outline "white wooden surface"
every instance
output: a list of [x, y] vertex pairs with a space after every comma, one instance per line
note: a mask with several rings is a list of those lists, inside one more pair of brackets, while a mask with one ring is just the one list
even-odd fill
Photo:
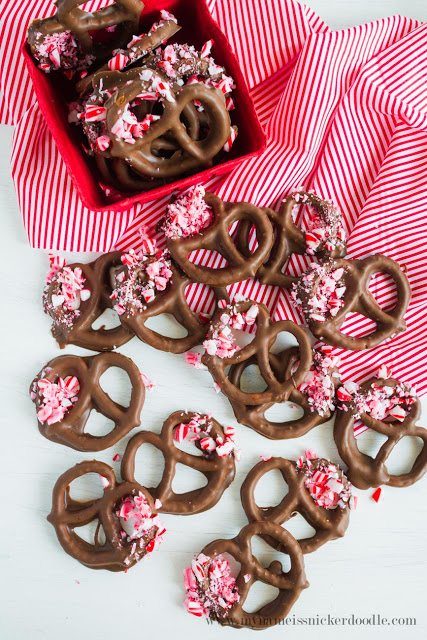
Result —
[[[88, 570], [63, 552], [46, 517], [50, 509], [52, 484], [63, 471], [89, 456], [46, 441], [38, 432], [32, 403], [26, 394], [29, 383], [44, 362], [60, 353], [49, 333], [49, 320], [41, 311], [40, 294], [47, 263], [46, 253], [28, 248], [9, 173], [12, 130], [0, 127], [0, 189], [2, 277], [2, 338], [0, 382], [1, 412], [1, 506], [2, 520], [0, 547], [1, 575], [0, 636], [3, 640], [106, 639], [120, 637], [195, 638], [202, 634], [207, 638], [228, 637], [238, 631], [212, 626], [185, 613], [181, 605], [183, 596], [182, 571], [205, 544], [218, 537], [233, 537], [246, 522], [239, 498], [240, 485], [250, 468], [266, 453], [294, 458], [309, 446], [328, 458], [338, 459], [328, 423], [298, 441], [272, 443], [244, 427], [237, 426], [238, 439], [244, 455], [238, 466], [236, 479], [215, 508], [205, 514], [189, 517], [163, 516], [169, 533], [160, 549], [125, 575]], [[311, 585], [302, 595], [292, 612], [297, 617], [354, 616], [364, 618], [380, 613], [381, 617], [416, 618], [416, 626], [328, 626], [293, 626], [288, 631], [281, 626], [264, 632], [274, 639], [288, 632], [296, 639], [316, 637], [335, 639], [345, 634], [355, 638], [425, 638], [427, 626], [425, 598], [427, 568], [425, 534], [427, 515], [425, 506], [426, 486], [425, 480], [406, 490], [384, 489], [384, 500], [377, 506], [370, 498], [372, 491], [359, 492], [360, 501], [345, 538], [329, 544], [306, 559], [306, 572]], [[142, 417], [142, 427], [158, 432], [164, 419], [175, 409], [211, 411], [223, 424], [236, 424], [226, 398], [214, 393], [210, 376], [187, 366], [182, 356], [159, 353], [135, 339], [122, 349], [157, 386], [148, 394]], [[427, 6], [423, 0], [311, 0], [311, 6], [335, 29], [398, 12], [427, 20]], [[139, 460], [140, 482], [154, 482], [158, 476], [157, 457], [143, 454]], [[259, 491], [261, 505], [280, 498], [280, 485], [274, 476]], [[127, 439], [96, 457], [111, 464], [114, 453], [123, 452]], [[266, 600], [268, 592], [260, 587], [250, 600], [253, 607]], [[80, 483], [76, 496], [88, 496], [96, 484]], [[264, 563], [275, 556], [261, 543], [256, 546]], [[177, 488], [183, 491], [192, 480], [190, 473], [178, 477]], [[405, 469], [404, 454], [394, 461], [394, 469]], [[302, 534], [304, 526], [296, 522], [291, 531]], [[68, 348], [68, 353], [84, 353], [76, 348]], [[252, 633], [242, 630], [239, 637]]]

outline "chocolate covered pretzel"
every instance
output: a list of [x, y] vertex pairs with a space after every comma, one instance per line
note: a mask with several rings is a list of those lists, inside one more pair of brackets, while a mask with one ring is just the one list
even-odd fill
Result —
[[[287, 522], [298, 512], [315, 530], [315, 535], [298, 541], [303, 553], [312, 553], [327, 542], [344, 536], [349, 523], [350, 511], [351, 485], [338, 466], [319, 458], [304, 460], [300, 459], [298, 468], [296, 462], [277, 457], [273, 457], [256, 465], [251, 470], [241, 487], [241, 498], [243, 507], [249, 521], [274, 522], [281, 525]], [[288, 492], [275, 507], [258, 507], [255, 498], [256, 486], [263, 476], [274, 469], [278, 469], [288, 487]], [[336, 495], [331, 506], [326, 507], [319, 497], [331, 492]], [[269, 536], [263, 536], [264, 540], [273, 547], [282, 551], [281, 543]], [[329, 472], [330, 466], [334, 470]]]
[[[112, 352], [90, 357], [82, 357], [71, 355], [60, 356], [49, 362], [36, 377], [30, 387], [30, 395], [37, 408], [38, 425], [41, 434], [51, 441], [68, 446], [79, 451], [98, 451], [106, 449], [117, 442], [134, 428], [140, 425], [140, 414], [145, 400], [145, 389], [139, 370], [132, 360], [118, 353]], [[111, 367], [116, 367], [126, 372], [129, 377], [132, 388], [129, 406], [125, 407], [116, 402], [101, 388], [100, 377]], [[85, 427], [93, 409], [115, 423], [111, 432], [103, 436], [96, 436], [85, 432]]]
[[[273, 242], [273, 231], [267, 215], [266, 210], [247, 203], [224, 203], [214, 194], [206, 193], [200, 185], [182, 195], [168, 206], [166, 215], [161, 227], [167, 237], [167, 246], [173, 258], [189, 276], [203, 283], [215, 286], [226, 286], [253, 277], [270, 252]], [[229, 232], [230, 227], [236, 222], [241, 220], [250, 222], [256, 229], [258, 247], [248, 255], [239, 250]], [[198, 250], [213, 250], [228, 262], [223, 268], [218, 268], [196, 264], [189, 259], [189, 253]]]
[[[161, 504], [158, 508], [159, 512], [181, 515], [189, 515], [203, 512], [215, 506], [234, 478], [235, 472], [233, 437], [227, 435], [219, 423], [210, 416], [204, 416], [194, 413], [178, 411], [172, 414], [164, 423], [160, 435], [147, 431], [138, 432], [128, 443], [122, 460], [121, 473], [124, 480], [135, 483], [135, 456], [140, 447], [145, 444], [151, 444], [162, 452], [165, 462], [162, 478], [158, 486], [147, 490], [155, 500], [159, 500]], [[178, 494], [172, 488], [177, 464], [182, 464], [200, 472], [207, 477], [207, 485], [201, 488]], [[193, 441], [198, 450], [203, 452], [202, 456], [190, 454], [179, 449], [175, 443], [183, 440], [188, 433], [193, 433]]]
[[[312, 364], [312, 351], [309, 339], [303, 328], [290, 321], [272, 322], [268, 311], [265, 305], [247, 300], [222, 308], [218, 307], [212, 319], [207, 338], [203, 344], [205, 351], [202, 357], [202, 363], [206, 365], [222, 392], [231, 400], [248, 405], [262, 405], [266, 403], [287, 401], [293, 390], [303, 382]], [[271, 365], [270, 350], [280, 332], [289, 332], [297, 339], [299, 347], [299, 364], [289, 377], [277, 377]], [[233, 381], [227, 369], [231, 365], [235, 365], [249, 361], [254, 362], [254, 357], [259, 367], [260, 373], [267, 386], [264, 392], [249, 393], [243, 392], [238, 385], [238, 380]], [[250, 326], [256, 323], [256, 333], [250, 344], [240, 348], [236, 341], [235, 332], [246, 326]]]
[[158, 22], [154, 23], [148, 32], [139, 36], [133, 36], [132, 40], [127, 44], [126, 48], [120, 49], [115, 49], [114, 54], [108, 61], [93, 73], [87, 76], [78, 82], [75, 89], [82, 95], [91, 87], [93, 79], [96, 73], [112, 70], [116, 70], [121, 71], [130, 65], [148, 56], [158, 47], [178, 32], [181, 28], [178, 24], [176, 18], [171, 14], [165, 11], [161, 11], [161, 18]]
[[[235, 538], [216, 540], [206, 545], [192, 565], [184, 574], [186, 591], [185, 605], [188, 612], [199, 617], [206, 616], [221, 624], [238, 628], [263, 629], [277, 624], [286, 617], [303, 590], [309, 586], [305, 576], [304, 561], [300, 546], [291, 534], [275, 523], [266, 521], [252, 523], [245, 526]], [[253, 554], [251, 543], [253, 536], [271, 537], [290, 558], [291, 566], [289, 571], [285, 572], [279, 560], [275, 560], [265, 569]], [[273, 600], [252, 613], [244, 611], [245, 602], [252, 586], [257, 581], [276, 587], [280, 591]], [[227, 558], [223, 553], [231, 556], [241, 565], [237, 577], [233, 577]]]
[[[376, 254], [363, 259], [348, 260], [339, 259], [312, 265], [300, 278], [297, 284], [293, 285], [291, 296], [297, 307], [301, 312], [309, 328], [315, 337], [331, 345], [347, 349], [358, 350], [371, 348], [405, 330], [406, 326], [404, 316], [411, 298], [411, 290], [408, 278], [396, 262], [381, 254]], [[396, 284], [397, 298], [395, 306], [390, 310], [383, 310], [368, 289], [373, 274], [381, 272], [388, 274]], [[376, 323], [376, 329], [363, 337], [354, 337], [343, 333], [341, 329], [349, 313], [358, 313]]]
[[[313, 355], [313, 364], [305, 381], [297, 388], [292, 389], [288, 399], [303, 410], [303, 414], [300, 418], [279, 422], [275, 422], [266, 418], [266, 412], [277, 403], [275, 401], [258, 405], [248, 405], [238, 401], [230, 400], [235, 415], [238, 422], [247, 426], [264, 436], [276, 440], [300, 437], [315, 427], [329, 420], [335, 409], [335, 389], [339, 382], [339, 375], [335, 359], [328, 355], [314, 350]], [[269, 353], [270, 366], [279, 383], [292, 378], [292, 371], [298, 361], [298, 348], [291, 347], [277, 354]], [[257, 364], [257, 357], [253, 357], [231, 367], [228, 380], [240, 390], [240, 382], [245, 370], [252, 365]]]
[[[334, 438], [340, 455], [348, 467], [348, 475], [352, 483], [360, 489], [389, 485], [395, 487], [407, 487], [421, 479], [427, 471], [427, 430], [417, 425], [421, 412], [421, 404], [413, 389], [396, 379], [379, 377], [369, 379], [360, 386], [347, 384], [338, 391], [341, 400], [334, 427]], [[399, 475], [391, 474], [387, 468], [387, 461], [395, 446], [406, 436], [421, 438], [424, 446], [414, 462], [410, 471]], [[387, 437], [375, 457], [362, 453], [357, 446], [354, 430], [356, 420], [360, 420], [365, 426]]]
[[[43, 19], [37, 19], [32, 22], [28, 30], [28, 40], [33, 56], [39, 61], [41, 69], [46, 72], [59, 69], [70, 70], [87, 69], [95, 60], [105, 58], [108, 52], [126, 43], [133, 33], [137, 33], [141, 13], [144, 8], [144, 4], [138, 0], [117, 0], [112, 4], [94, 12], [86, 12], [79, 8], [86, 0], [56, 0], [57, 11], [53, 16]], [[108, 45], [94, 41], [93, 32], [107, 30], [114, 34]]]
[[[152, 498], [148, 492], [139, 484], [126, 482], [117, 483], [113, 469], [107, 464], [93, 460], [81, 462], [61, 475], [58, 479], [53, 490], [52, 509], [47, 519], [54, 527], [59, 541], [66, 553], [88, 567], [94, 569], [106, 569], [114, 572], [127, 570], [154, 550], [162, 540], [165, 530], [156, 512]], [[89, 473], [99, 474], [104, 489], [102, 497], [83, 502], [75, 500], [70, 496], [70, 484], [78, 478]], [[86, 541], [78, 535], [79, 528], [98, 520], [93, 544]], [[105, 536], [104, 543], [100, 539], [101, 527]]]
[[[174, 353], [182, 353], [201, 343], [206, 333], [206, 318], [190, 309], [185, 296], [185, 290], [194, 281], [182, 273], [165, 252], [155, 255], [131, 251], [122, 256], [123, 265], [114, 273], [115, 283], [112, 295], [115, 309], [118, 313], [122, 324], [127, 330], [131, 331], [141, 340], [157, 349]], [[170, 314], [189, 333], [185, 338], [173, 338], [162, 335], [146, 326], [147, 320], [161, 314]], [[215, 295], [222, 297], [227, 293], [220, 290]]]
[[[332, 203], [322, 199], [314, 193], [296, 192], [285, 199], [278, 213], [270, 209], [265, 209], [274, 230], [275, 240], [268, 258], [257, 270], [256, 276], [261, 283], [288, 288], [297, 281], [297, 277], [289, 275], [283, 272], [292, 254], [301, 254], [316, 255], [322, 258], [329, 257], [344, 257], [346, 253], [345, 233], [341, 221], [341, 213]], [[243, 254], [250, 258], [249, 244], [252, 227], [251, 221], [243, 220], [239, 228], [237, 236], [237, 245]], [[309, 209], [308, 228], [305, 232], [295, 224], [295, 210], [300, 204], [304, 204]]]
[[45, 313], [53, 318], [52, 333], [61, 348], [68, 344], [72, 344], [85, 348], [98, 351], [106, 351], [114, 349], [128, 342], [134, 335], [122, 325], [109, 329], [102, 327], [93, 330], [93, 324], [102, 314], [105, 310], [112, 307], [111, 292], [110, 271], [121, 264], [121, 252], [112, 252], [103, 255], [93, 262], [88, 264], [76, 263], [66, 266], [65, 260], [55, 256], [50, 256], [51, 262], [51, 268], [47, 278], [42, 300]]

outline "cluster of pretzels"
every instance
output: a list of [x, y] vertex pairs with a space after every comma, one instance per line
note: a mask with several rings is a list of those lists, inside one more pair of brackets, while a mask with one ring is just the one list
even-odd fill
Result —
[[[345, 237], [338, 209], [312, 193], [297, 192], [286, 198], [279, 212], [245, 203], [225, 203], [198, 185], [171, 201], [158, 227], [166, 236], [167, 249], [158, 252], [155, 241], [143, 234], [141, 251], [111, 252], [88, 264], [71, 264], [52, 256], [43, 296], [44, 311], [53, 319], [52, 333], [61, 347], [72, 344], [102, 353], [85, 357], [62, 355], [49, 362], [31, 383], [30, 394], [36, 406], [40, 433], [52, 441], [85, 452], [109, 448], [140, 425], [147, 381], [132, 361], [113, 350], [136, 336], [158, 350], [185, 354], [190, 365], [208, 369], [218, 389], [229, 399], [237, 421], [274, 440], [300, 437], [335, 415], [334, 438], [347, 472], [309, 450], [297, 462], [277, 457], [264, 458], [250, 472], [241, 487], [242, 506], [249, 522], [233, 540], [216, 540], [205, 547], [185, 572], [186, 610], [197, 616], [207, 616], [224, 625], [262, 629], [282, 621], [307, 585], [303, 556], [344, 535], [357, 500], [351, 488], [366, 489], [383, 485], [405, 487], [419, 480], [427, 470], [427, 431], [417, 425], [421, 404], [413, 389], [392, 377], [391, 371], [381, 366], [377, 376], [360, 385], [342, 381], [331, 346], [366, 349], [402, 330], [410, 295], [409, 281], [396, 263], [380, 254], [360, 260], [345, 259]], [[210, 415], [179, 411], [166, 419], [160, 434], [140, 430], [128, 441], [121, 465], [119, 481], [112, 467], [97, 461], [85, 461], [64, 473], [55, 484], [50, 520], [65, 551], [88, 567], [116, 571], [126, 570], [157, 548], [166, 532], [158, 513], [192, 515], [214, 507], [234, 478], [238, 454], [234, 427], [223, 427]], [[265, 304], [249, 300], [230, 301], [226, 286], [252, 277], [289, 290], [313, 334], [326, 343], [313, 349], [307, 330], [291, 321], [273, 321]], [[143, 487], [137, 482], [136, 453], [146, 443], [160, 450], [166, 463], [158, 487]], [[409, 472], [393, 476], [387, 469], [387, 459], [398, 442], [406, 436], [418, 436], [425, 444]], [[127, 372], [133, 390], [128, 408], [113, 401], [100, 385], [100, 377], [112, 365]], [[278, 468], [289, 490], [276, 507], [259, 507], [254, 496], [260, 478]], [[381, 310], [369, 290], [369, 279], [378, 271], [389, 273], [396, 283], [397, 303], [392, 311]], [[85, 473], [98, 473], [104, 489], [102, 498], [83, 503], [70, 498], [69, 483]], [[178, 462], [205, 474], [207, 486], [177, 495], [171, 487]], [[278, 597], [252, 614], [243, 607], [251, 587], [257, 580], [278, 588]], [[288, 572], [277, 559], [264, 569], [252, 553], [251, 540], [257, 535], [291, 560]], [[374, 459], [358, 450], [354, 428], [363, 425], [388, 437]], [[356, 310], [377, 324], [369, 336], [354, 338], [341, 333], [346, 315]], [[188, 332], [185, 338], [169, 338], [145, 326], [148, 319], [168, 313]], [[273, 423], [265, 414], [273, 405], [290, 401], [302, 409], [302, 418]], [[95, 436], [84, 432], [91, 411], [100, 412], [115, 423], [109, 435]], [[312, 537], [297, 541], [283, 526], [296, 513], [300, 513], [316, 532]], [[194, 308], [187, 289], [200, 284], [211, 289], [210, 314]], [[317, 260], [299, 278], [284, 272], [292, 253], [312, 256]], [[265, 383], [264, 390], [248, 392], [242, 388], [244, 371], [256, 364]], [[93, 328], [94, 323], [108, 308], [120, 322], [115, 328]], [[95, 520], [99, 522], [92, 545], [78, 536], [78, 528]], [[291, 333], [298, 345], [274, 351], [279, 333]], [[306, 232], [295, 224], [295, 209], [304, 204], [307, 209]], [[200, 265], [197, 251], [215, 251], [218, 255]], [[232, 555], [241, 567], [236, 577], [224, 554]], [[193, 455], [178, 447], [187, 438], [198, 451]], [[248, 330], [251, 341], [241, 345], [241, 330]], [[187, 353], [196, 345], [203, 345], [203, 353]]]
[[[208, 41], [199, 53], [191, 44], [166, 44], [181, 28], [172, 14], [163, 10], [158, 21], [145, 33], [139, 35], [139, 21], [144, 5], [138, 0], [118, 0], [113, 4], [94, 13], [81, 10], [82, 0], [58, 0], [56, 13], [53, 17], [32, 22], [28, 32], [29, 46], [41, 69], [49, 73], [60, 70], [75, 82], [76, 99], [70, 103], [69, 121], [81, 126], [87, 152], [94, 157], [101, 177], [101, 184], [107, 193], [144, 191], [210, 167], [220, 159], [223, 153], [229, 152], [237, 135], [237, 127], [231, 124], [230, 112], [235, 106], [231, 95], [234, 84], [224, 68], [216, 64], [210, 53], [214, 41]], [[108, 31], [108, 42], [98, 42], [93, 32]]]

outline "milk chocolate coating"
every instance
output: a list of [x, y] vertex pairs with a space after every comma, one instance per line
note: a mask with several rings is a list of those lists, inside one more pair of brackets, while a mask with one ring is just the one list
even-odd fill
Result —
[[[289, 396], [289, 400], [303, 409], [303, 416], [297, 419], [280, 422], [274, 422], [268, 419], [265, 414], [276, 402], [270, 402], [259, 405], [248, 405], [238, 401], [230, 400], [235, 416], [239, 423], [246, 425], [262, 435], [273, 440], [288, 439], [303, 436], [315, 427], [329, 420], [332, 414], [328, 411], [322, 417], [317, 411], [311, 407], [305, 394], [294, 387]], [[291, 347], [277, 354], [269, 353], [269, 360], [271, 368], [279, 383], [292, 378], [292, 366], [298, 359], [298, 348]], [[257, 357], [253, 357], [241, 363], [232, 366], [229, 373], [229, 379], [231, 383], [240, 389], [240, 380], [246, 368], [257, 363]]]
[[[194, 282], [184, 274], [171, 262], [172, 277], [164, 290], [157, 292], [155, 298], [149, 302], [145, 302], [142, 310], [136, 310], [134, 315], [125, 313], [120, 316], [121, 323], [128, 331], [132, 331], [139, 339], [159, 350], [174, 353], [184, 353], [202, 342], [207, 330], [207, 324], [201, 320], [198, 314], [190, 309], [185, 296], [185, 289]], [[179, 324], [188, 331], [188, 335], [182, 338], [174, 338], [165, 336], [147, 327], [146, 323], [149, 318], [155, 317], [162, 314], [171, 314]], [[226, 291], [219, 289], [214, 292], [217, 298], [227, 298]], [[141, 279], [145, 276], [141, 270]]]
[[[90, 299], [81, 302], [79, 309], [80, 313], [79, 317], [75, 318], [71, 327], [61, 321], [62, 308], [49, 305], [45, 310], [53, 319], [52, 334], [62, 349], [68, 344], [70, 344], [97, 351], [108, 351], [121, 346], [126, 343], [133, 337], [133, 333], [129, 331], [121, 325], [111, 329], [100, 328], [96, 330], [92, 328], [93, 323], [99, 318], [106, 309], [112, 307], [111, 296], [110, 270], [121, 265], [121, 252], [116, 251], [104, 254], [93, 262], [88, 264], [76, 263], [69, 265], [69, 269], [81, 268], [86, 281], [84, 286], [91, 291]], [[49, 303], [53, 294], [57, 293], [59, 285], [55, 276], [47, 289], [46, 299]]]
[[[241, 565], [236, 581], [240, 598], [239, 602], [226, 612], [226, 618], [216, 618], [221, 625], [239, 628], [263, 629], [275, 625], [286, 617], [303, 590], [309, 586], [305, 576], [304, 561], [300, 546], [291, 534], [273, 522], [252, 522], [245, 526], [235, 538], [215, 540], [204, 547], [202, 553], [211, 558], [221, 554], [228, 553]], [[268, 536], [276, 541], [283, 551], [290, 557], [291, 567], [288, 572], [284, 572], [280, 561], [275, 560], [265, 569], [252, 554], [251, 541], [256, 534], [262, 537]], [[253, 613], [246, 612], [243, 607], [252, 586], [257, 580], [277, 588], [279, 592], [276, 598]], [[245, 574], [250, 576], [248, 582], [245, 581]]]
[[[39, 33], [42, 37], [65, 31], [71, 31], [78, 41], [83, 51], [93, 53], [98, 58], [102, 58], [118, 46], [126, 44], [133, 34], [138, 32], [140, 16], [144, 8], [144, 4], [138, 0], [117, 0], [112, 4], [94, 12], [88, 12], [81, 10], [79, 6], [85, 4], [85, 0], [56, 0], [57, 11], [53, 16], [43, 19], [37, 19], [32, 22], [28, 31], [28, 41], [34, 56], [36, 46], [40, 39]], [[106, 28], [117, 26], [114, 34], [114, 38], [105, 45], [93, 42], [90, 32], [107, 29]]]
[[[30, 387], [30, 393], [35, 383], [42, 378], [55, 382], [61, 377], [75, 376], [80, 384], [77, 402], [71, 407], [62, 420], [50, 425], [38, 422], [40, 433], [48, 439], [80, 451], [101, 451], [112, 446], [133, 429], [140, 425], [140, 416], [145, 397], [145, 390], [138, 367], [128, 358], [116, 352], [105, 353], [90, 357], [82, 357], [71, 355], [60, 356], [49, 362], [34, 380]], [[128, 407], [124, 407], [113, 400], [100, 386], [100, 377], [111, 367], [118, 367], [128, 374], [132, 388], [130, 403]], [[85, 427], [93, 409], [113, 421], [115, 425], [111, 432], [103, 436], [96, 436], [85, 432]], [[38, 393], [34, 401], [38, 410], [40, 409], [42, 398]]]
[[[156, 512], [152, 498], [140, 484], [124, 482], [117, 483], [113, 469], [107, 464], [93, 460], [81, 462], [60, 476], [53, 489], [52, 509], [47, 519], [54, 527], [59, 541], [65, 552], [89, 568], [96, 569], [105, 569], [116, 572], [125, 570], [136, 564], [137, 559], [132, 551], [133, 542], [125, 541], [120, 534], [122, 527], [115, 512], [122, 499], [141, 492], [145, 497], [154, 516]], [[88, 473], [97, 473], [109, 482], [101, 498], [82, 502], [74, 500], [70, 495], [70, 485], [73, 480]], [[78, 528], [88, 524], [97, 518], [104, 531], [106, 539], [104, 544], [100, 544], [97, 530], [93, 544], [88, 543], [78, 535]], [[144, 539], [144, 544], [148, 544], [151, 535], [156, 533], [157, 527]], [[147, 552], [143, 549], [138, 552], [140, 558]]]
[[[196, 235], [174, 239], [167, 238], [167, 247], [174, 259], [188, 275], [200, 282], [214, 286], [225, 286], [254, 277], [258, 269], [266, 259], [273, 244], [273, 230], [267, 214], [267, 210], [248, 203], [230, 203], [222, 202], [218, 197], [211, 193], [207, 193], [204, 198], [205, 202], [213, 210], [213, 220], [211, 225]], [[230, 226], [238, 220], [250, 223], [250, 227], [255, 226], [258, 246], [253, 253], [239, 250], [229, 233]], [[191, 252], [197, 250], [209, 250], [218, 252], [227, 262], [227, 266], [220, 268], [213, 268], [192, 263], [188, 257]]]
[[[389, 417], [384, 421], [375, 419], [367, 413], [361, 414], [360, 420], [369, 428], [388, 437], [374, 458], [361, 452], [358, 448], [354, 432], [354, 428], [356, 408], [353, 401], [342, 402], [344, 409], [338, 408], [334, 429], [334, 438], [340, 455], [348, 468], [347, 475], [354, 486], [360, 489], [367, 489], [384, 485], [396, 487], [405, 487], [410, 486], [422, 478], [427, 470], [427, 429], [416, 425], [421, 415], [421, 404], [418, 396], [410, 407], [408, 413], [402, 423]], [[386, 464], [387, 460], [394, 448], [405, 436], [413, 436], [421, 438], [423, 442], [423, 448], [414, 462], [410, 471], [400, 475], [389, 474]], [[395, 387], [401, 384], [397, 379], [382, 379], [372, 378], [361, 385], [361, 393], [368, 391], [374, 381], [377, 386], [384, 386]]]
[[[179, 424], [189, 422], [196, 414], [190, 412], [176, 411], [164, 422], [160, 436], [147, 430], [138, 433], [129, 441], [122, 460], [121, 471], [122, 478], [128, 482], [135, 482], [135, 456], [140, 447], [144, 444], [151, 444], [162, 452], [165, 463], [162, 479], [156, 488], [146, 488], [154, 500], [159, 499], [163, 505], [158, 510], [159, 512], [180, 515], [190, 515], [203, 512], [215, 506], [224, 492], [233, 480], [235, 473], [234, 455], [219, 456], [215, 451], [211, 453], [204, 452], [203, 456], [189, 454], [179, 449], [175, 444], [174, 437], [175, 431]], [[208, 481], [205, 487], [177, 494], [173, 491], [172, 486], [177, 464], [182, 464], [198, 471], [205, 475]], [[221, 425], [212, 418], [212, 428], [210, 434], [213, 439], [219, 436], [225, 438]], [[199, 442], [194, 442], [195, 446], [200, 450]]]
[[[128, 104], [134, 101], [137, 96], [148, 89], [147, 82], [135, 77], [134, 81], [119, 88], [105, 104], [107, 111], [106, 125], [111, 141], [107, 156], [126, 160], [133, 170], [145, 178], [164, 179], [176, 178], [192, 172], [212, 166], [213, 159], [221, 150], [229, 138], [231, 125], [230, 116], [225, 106], [225, 98], [220, 90], [200, 83], [185, 86], [177, 92], [172, 88], [175, 101], [163, 100], [163, 112], [161, 118], [152, 124], [142, 138], [138, 138], [132, 145], [112, 134], [111, 130]], [[181, 120], [182, 115], [188, 104], [193, 104], [195, 100], [201, 101], [210, 125], [206, 136], [201, 140], [193, 140]], [[159, 157], [154, 155], [151, 145], [170, 132], [179, 145], [179, 150], [170, 157]], [[154, 73], [168, 83], [168, 79], [159, 72]]]
[[[130, 47], [123, 49], [115, 50], [114, 55], [121, 54], [127, 58], [126, 66], [133, 63], [138, 60], [147, 56], [164, 42], [177, 33], [182, 28], [173, 20], [164, 20], [157, 30], [152, 30], [140, 40]], [[76, 84], [76, 91], [82, 95], [92, 86], [92, 81], [95, 75], [100, 72], [109, 71], [108, 62]]]
[[[303, 472], [298, 472], [295, 462], [279, 457], [275, 457], [267, 461], [263, 461], [254, 466], [241, 486], [241, 498], [243, 507], [249, 521], [274, 522], [281, 525], [298, 513], [315, 529], [316, 533], [312, 536], [298, 541], [303, 553], [312, 553], [328, 541], [343, 537], [349, 524], [350, 510], [348, 506], [344, 508], [339, 507], [329, 510], [316, 504], [304, 484], [305, 476]], [[260, 479], [267, 473], [275, 468], [279, 470], [288, 487], [289, 491], [277, 506], [271, 507], [259, 507], [255, 500], [255, 490]], [[280, 551], [284, 551], [280, 542], [268, 535], [262, 536], [267, 543]]]
[[[270, 403], [287, 401], [296, 387], [303, 382], [312, 364], [312, 351], [309, 339], [303, 328], [290, 321], [272, 322], [267, 308], [263, 304], [250, 301], [243, 301], [233, 306], [239, 313], [244, 313], [253, 305], [258, 306], [256, 333], [250, 344], [236, 351], [233, 356], [226, 358], [221, 358], [216, 355], [203, 354], [202, 361], [208, 368], [213, 378], [219, 386], [222, 392], [231, 400], [249, 405], [263, 405]], [[270, 363], [270, 350], [280, 332], [289, 332], [297, 339], [299, 347], [300, 362], [296, 371], [289, 377], [285, 379], [278, 379]], [[255, 393], [246, 393], [239, 388], [238, 381], [233, 382], [227, 369], [230, 365], [237, 365], [249, 360], [253, 363], [255, 358], [267, 387], [266, 391]], [[211, 324], [211, 329], [221, 322], [220, 318], [225, 310], [219, 308], [215, 311]]]
[[[363, 259], [337, 259], [333, 261], [334, 269], [344, 268], [344, 279], [346, 290], [344, 297], [344, 305], [334, 317], [329, 317], [323, 322], [307, 318], [309, 328], [316, 338], [328, 344], [338, 347], [351, 350], [361, 350], [375, 347], [387, 339], [406, 330], [406, 324], [404, 319], [411, 297], [411, 288], [407, 277], [397, 262], [381, 254], [375, 254]], [[369, 283], [372, 276], [381, 272], [389, 274], [392, 278], [396, 286], [397, 298], [396, 306], [390, 310], [382, 310], [369, 290]], [[348, 314], [356, 312], [374, 321], [377, 328], [369, 334], [361, 337], [352, 337], [341, 332], [341, 328], [345, 321]], [[301, 295], [303, 306], [307, 304], [318, 285], [318, 279], [314, 278], [310, 291]]]

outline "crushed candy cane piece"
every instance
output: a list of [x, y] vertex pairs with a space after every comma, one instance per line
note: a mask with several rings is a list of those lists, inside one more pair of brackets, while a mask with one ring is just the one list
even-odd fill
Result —
[[305, 455], [298, 459], [296, 466], [299, 471], [304, 473], [306, 477], [304, 482], [305, 486], [316, 504], [326, 509], [346, 508], [348, 506], [350, 509], [355, 502], [351, 500], [353, 486], [338, 465], [322, 458], [312, 457], [317, 455], [313, 450], [307, 450]]
[[112, 459], [115, 462], [122, 460], [121, 459], [120, 453], [119, 455], [118, 453], [114, 455]]
[[380, 500], [382, 492], [382, 488], [380, 487], [375, 490], [375, 492], [371, 495], [371, 499], [378, 503]]
[[304, 204], [308, 215], [307, 226], [307, 231], [305, 236], [307, 247], [306, 251], [308, 255], [314, 255], [324, 249], [332, 253], [339, 245], [343, 245], [346, 239], [346, 234], [343, 225], [343, 217], [339, 208], [331, 201], [318, 199], [314, 192], [296, 192], [291, 195], [297, 205]]
[[36, 404], [38, 408], [37, 417], [41, 424], [47, 423], [49, 425], [62, 421], [67, 413], [77, 401], [80, 388], [80, 384], [78, 380], [75, 376], [69, 376], [65, 378], [58, 377], [57, 381], [53, 382], [44, 377], [48, 372], [45, 370], [41, 372], [41, 376], [37, 383], [32, 399]]
[[200, 353], [188, 352], [185, 355], [186, 363], [198, 369], [202, 369], [206, 370], [207, 368], [201, 361], [202, 354]]
[[117, 507], [116, 515], [119, 519], [125, 535], [126, 542], [130, 543], [128, 561], [132, 558], [138, 561], [148, 553], [150, 553], [156, 549], [162, 541], [166, 531], [157, 514], [153, 514], [146, 498], [142, 492], [138, 494], [134, 493], [125, 497]]
[[336, 368], [339, 362], [339, 358], [323, 352], [315, 350], [313, 354], [313, 364], [303, 383], [298, 388], [307, 398], [311, 411], [317, 411], [321, 417], [333, 413], [335, 409], [335, 386], [339, 378], [339, 374]]
[[200, 617], [225, 618], [229, 609], [240, 600], [235, 578], [232, 574], [231, 568], [226, 557], [221, 554], [212, 559], [200, 554], [197, 559], [192, 561], [192, 566], [184, 571], [184, 584], [186, 591], [186, 596], [184, 603], [186, 610], [193, 615]]
[[174, 239], [195, 235], [211, 225], [213, 218], [213, 211], [206, 203], [204, 199], [206, 192], [202, 185], [197, 185], [183, 193], [173, 202], [167, 206], [166, 213], [164, 218], [161, 224], [161, 228], [164, 232], [167, 238]]
[[144, 387], [148, 389], [153, 389], [155, 386], [153, 382], [149, 380], [147, 376], [145, 374], [141, 373], [141, 377]]
[[[414, 402], [416, 393], [414, 388], [404, 383], [399, 383], [395, 386], [391, 386], [386, 384], [379, 384], [374, 381], [368, 389], [361, 390], [358, 384], [351, 382], [347, 382], [337, 390], [337, 397], [340, 402], [339, 408], [344, 411], [348, 409], [345, 403], [351, 403], [353, 413], [356, 419], [360, 418], [362, 414], [366, 414], [377, 420], [382, 421], [388, 418], [392, 418], [399, 422], [403, 422], [409, 413]], [[378, 376], [383, 381], [383, 374], [387, 371], [379, 369]]]
[[321, 264], [311, 263], [309, 269], [299, 278], [298, 282], [293, 284], [290, 294], [294, 304], [306, 319], [321, 322], [325, 321], [329, 317], [335, 317], [339, 311], [345, 304], [344, 297], [347, 288], [343, 279], [344, 273], [344, 268], [335, 268], [333, 260]]
[[232, 330], [241, 330], [246, 326], [250, 327], [255, 324], [259, 309], [258, 304], [252, 304], [247, 312], [240, 313], [235, 305], [229, 305], [224, 308], [224, 313], [221, 314], [219, 321], [212, 325], [209, 331], [207, 339], [202, 343], [205, 350], [209, 355], [216, 356], [220, 358], [228, 358], [233, 356], [240, 348], [236, 343], [236, 338]]

